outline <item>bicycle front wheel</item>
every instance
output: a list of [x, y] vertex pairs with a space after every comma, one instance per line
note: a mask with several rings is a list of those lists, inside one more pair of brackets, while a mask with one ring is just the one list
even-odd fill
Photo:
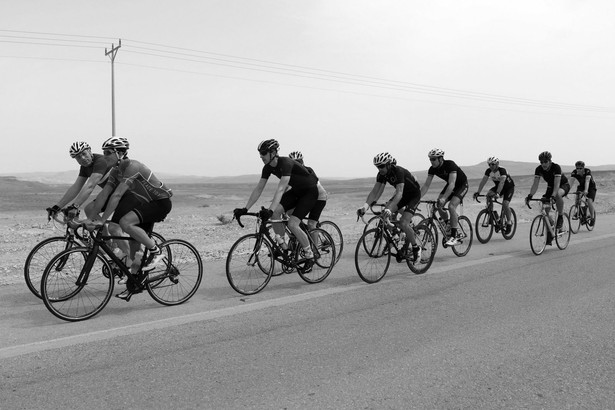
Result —
[[478, 214], [475, 222], [476, 236], [480, 243], [484, 244], [488, 242], [491, 238], [493, 234], [494, 228], [489, 211], [483, 208]]
[[535, 255], [539, 255], [543, 253], [550, 238], [548, 238], [550, 235], [547, 225], [546, 217], [542, 215], [537, 215], [532, 222], [530, 232], [530, 246], [532, 251]]
[[[313, 262], [298, 262], [296, 268], [299, 275], [305, 282], [312, 284], [322, 282], [329, 275], [335, 264], [336, 256], [336, 248], [330, 235], [322, 229], [317, 228], [310, 230], [310, 242], [314, 257]], [[305, 259], [304, 252], [300, 245], [298, 246], [295, 254], [296, 262]]]
[[571, 219], [570, 224], [570, 231], [574, 234], [578, 233], [581, 223], [581, 217], [579, 209], [579, 206], [575, 204], [570, 207], [569, 214]]
[[228, 254], [226, 264], [226, 273], [229, 283], [234, 290], [243, 295], [250, 295], [258, 293], [267, 285], [271, 278], [274, 267], [274, 262], [273, 253], [270, 244], [258, 234], [248, 234], [238, 239], [233, 245]]
[[360, 278], [367, 283], [375, 283], [381, 280], [385, 275], [390, 265], [391, 256], [390, 251], [390, 245], [385, 236], [382, 229], [378, 228], [369, 230], [361, 236], [356, 246], [355, 253], [355, 267]]
[[459, 216], [458, 221], [458, 230], [457, 230], [460, 244], [452, 246], [453, 253], [460, 257], [466, 256], [471, 247], [473, 239], [473, 232], [471, 223], [469, 219], [465, 216]]
[[416, 274], [421, 274], [427, 272], [431, 265], [435, 256], [435, 252], [437, 244], [430, 230], [423, 225], [414, 229], [417, 244], [421, 247], [421, 255], [419, 261], [413, 261], [407, 260], [407, 263], [410, 270]]
[[68, 321], [78, 321], [91, 318], [101, 311], [107, 304], [113, 292], [114, 284], [113, 275], [108, 275], [111, 269], [106, 259], [99, 253], [92, 255], [90, 249], [80, 247], [67, 250], [53, 257], [45, 269], [41, 281], [41, 296], [47, 309], [58, 318]]
[[344, 243], [343, 236], [341, 230], [338, 225], [331, 221], [324, 221], [319, 224], [319, 228], [325, 230], [331, 237], [333, 241], [335, 248], [336, 255], [335, 262], [336, 264], [340, 260], [342, 252], [344, 247]]
[[512, 217], [512, 221], [510, 221], [512, 223], [511, 227], [511, 231], [507, 233], [505, 229], [509, 221], [508, 221], [505, 215], [502, 216], [504, 222], [503, 227], [502, 233], [503, 237], [507, 240], [509, 240], [513, 238], [516, 232], [517, 226], [517, 217], [515, 212], [513, 208], [510, 208], [511, 215]]
[[555, 238], [557, 246], [561, 250], [565, 249], [568, 245], [570, 239], [571, 233], [570, 226], [570, 222], [568, 214], [564, 213], [562, 216], [562, 226], [557, 233]]
[[72, 247], [73, 242], [67, 241], [65, 237], [53, 237], [44, 240], [36, 245], [27, 256], [24, 266], [24, 279], [28, 288], [36, 297], [41, 298], [40, 287], [41, 289], [41, 279], [47, 265], [52, 258], [59, 253]]
[[199, 253], [193, 245], [186, 241], [178, 239], [171, 239], [159, 245], [167, 257], [164, 264], [150, 272], [146, 280], [146, 288], [151, 297], [156, 301], [164, 305], [178, 305], [187, 301], [195, 294], [199, 287], [202, 279], [203, 271], [203, 264]]

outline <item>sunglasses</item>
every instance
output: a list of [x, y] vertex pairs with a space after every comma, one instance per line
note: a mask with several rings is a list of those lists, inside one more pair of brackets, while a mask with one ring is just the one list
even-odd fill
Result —
[[112, 155], [115, 151], [111, 150], [103, 150], [103, 154], [104, 156], [108, 156]]
[[428, 159], [432, 162], [434, 162], [439, 158], [437, 157], [431, 157]]
[[577, 166], [576, 170], [582, 170], [585, 168], [578, 168]]
[[541, 164], [547, 164], [550, 162], [548, 161], [540, 161]]
[[268, 154], [270, 152], [266, 150], [260, 150], [259, 153], [262, 156], [264, 156]]
[[384, 164], [380, 164], [382, 165], [377, 165], [378, 170], [379, 169], [382, 169], [386, 167], [386, 165]]

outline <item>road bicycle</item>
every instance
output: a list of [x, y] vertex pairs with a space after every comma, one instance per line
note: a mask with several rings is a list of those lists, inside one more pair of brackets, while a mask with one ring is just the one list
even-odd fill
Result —
[[[287, 219], [273, 220], [264, 220], [260, 212], [255, 213], [248, 213], [244, 215], [256, 217], [256, 232], [242, 236], [233, 244], [228, 254], [226, 262], [226, 273], [229, 284], [237, 292], [244, 295], [253, 295], [264, 289], [274, 274], [276, 262], [281, 265], [281, 272], [288, 273], [295, 271], [306, 282], [311, 284], [322, 282], [330, 273], [335, 264], [336, 256], [336, 249], [333, 238], [323, 229], [317, 227], [309, 231], [305, 223], [301, 222], [300, 227], [307, 235], [314, 257], [306, 258], [303, 248], [288, 227]], [[284, 223], [289, 239], [286, 249], [274, 239], [270, 231], [272, 223]], [[244, 227], [239, 216], [237, 220], [239, 226]]]
[[[140, 260], [136, 264], [138, 268], [135, 274], [113, 252], [108, 243], [109, 240], [130, 240], [130, 237], [104, 235], [102, 225], [91, 230], [91, 243], [87, 246], [77, 246], [63, 251], [51, 258], [42, 275], [40, 292], [45, 305], [52, 314], [61, 319], [68, 321], [78, 321], [88, 319], [99, 313], [109, 302], [114, 290], [114, 276], [125, 275], [127, 279], [126, 288], [128, 295], [124, 299], [128, 302], [132, 296], [146, 290], [154, 300], [164, 305], [179, 305], [190, 299], [197, 291], [201, 282], [203, 273], [203, 264], [199, 253], [195, 247], [186, 241], [178, 239], [166, 240], [158, 245], [166, 256], [156, 269], [148, 271], [141, 271], [148, 256], [148, 250], [144, 251]], [[69, 223], [76, 230], [85, 226], [83, 221]]]
[[[28, 288], [36, 297], [41, 298], [40, 289], [41, 278], [45, 268], [53, 256], [65, 250], [80, 246], [89, 246], [91, 243], [90, 235], [88, 231], [82, 228], [78, 232], [69, 225], [68, 221], [78, 217], [78, 213], [74, 216], [69, 217], [68, 212], [64, 210], [51, 217], [55, 227], [61, 226], [65, 226], [65, 232], [64, 236], [56, 236], [48, 238], [35, 245], [26, 258], [23, 271], [25, 282]], [[155, 232], [151, 232], [150, 236], [158, 245], [165, 240], [163, 236]]]
[[412, 226], [414, 231], [417, 244], [421, 247], [421, 255], [419, 260], [415, 260], [410, 247], [405, 256], [401, 251], [405, 241], [405, 236], [399, 225], [399, 221], [389, 219], [384, 214], [380, 214], [378, 222], [375, 227], [368, 230], [362, 234], [355, 248], [355, 267], [360, 278], [367, 283], [375, 283], [381, 280], [386, 274], [390, 265], [392, 255], [398, 263], [405, 262], [411, 271], [417, 274], [425, 273], [430, 267], [434, 258], [437, 243], [430, 230], [426, 225]]
[[592, 231], [594, 229], [596, 217], [595, 212], [594, 213], [593, 218], [590, 214], [588, 206], [587, 201], [586, 195], [581, 192], [576, 193], [575, 203], [571, 207], [569, 211], [570, 221], [570, 229], [572, 233], [576, 234], [579, 230], [582, 224], [586, 227], [588, 231]]
[[535, 255], [539, 255], [543, 253], [547, 245], [551, 245], [554, 238], [558, 248], [562, 250], [566, 248], [569, 242], [571, 233], [570, 228], [570, 221], [567, 213], [562, 214], [562, 227], [556, 232], [555, 224], [550, 215], [550, 210], [555, 210], [555, 200], [552, 196], [551, 198], [530, 199], [526, 199], [526, 204], [531, 210], [530, 201], [541, 202], [541, 212], [532, 221], [529, 237], [531, 250]]
[[[439, 241], [439, 235], [442, 235], [442, 246], [445, 248], [449, 247], [446, 243], [451, 237], [450, 225], [440, 218], [438, 205], [438, 201], [432, 200], [423, 200], [420, 202], [427, 204], [428, 210], [428, 216], [418, 225], [428, 227], [434, 236], [437, 248]], [[458, 221], [457, 237], [459, 244], [450, 246], [455, 255], [461, 257], [466, 256], [471, 247], [473, 239], [473, 232], [472, 225], [468, 217], [459, 214]]]
[[517, 220], [516, 213], [513, 208], [509, 206], [512, 217], [511, 231], [507, 233], [508, 218], [505, 213], [499, 218], [498, 213], [494, 208], [494, 204], [500, 204], [502, 203], [492, 196], [488, 195], [477, 195], [473, 198], [478, 202], [482, 202], [477, 198], [486, 196], [486, 204], [484, 209], [479, 212], [476, 218], [475, 225], [476, 235], [479, 242], [485, 244], [490, 240], [494, 232], [500, 232], [505, 239], [508, 240], [512, 239], [516, 232], [517, 226]]
[[[368, 230], [373, 229], [380, 223], [380, 216], [382, 212], [386, 207], [386, 203], [375, 203], [375, 202], [370, 205], [370, 210], [373, 214], [373, 215], [364, 226], [363, 233], [367, 232]], [[426, 218], [419, 212], [418, 208], [413, 215], [412, 220], [414, 227]], [[391, 220], [398, 220], [399, 213], [403, 212], [404, 208], [402, 208], [392, 215]]]

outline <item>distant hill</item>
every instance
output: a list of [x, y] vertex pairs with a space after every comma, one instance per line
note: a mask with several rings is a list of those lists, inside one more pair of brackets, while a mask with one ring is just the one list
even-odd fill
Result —
[[[160, 172], [162, 173], [155, 173], [164, 181], [169, 184], [178, 183], [187, 184], [210, 183], [223, 183], [227, 184], [234, 183], [256, 183], [261, 174], [253, 174], [234, 176], [224, 176], [214, 177], [190, 175], [180, 175]], [[76, 170], [59, 172], [39, 172], [4, 174], [0, 174], [0, 177], [14, 177], [19, 180], [37, 182], [50, 185], [61, 185], [72, 184], [78, 175]], [[532, 175], [538, 163], [501, 160], [500, 165], [505, 168], [513, 177], [517, 176]], [[462, 166], [463, 170], [470, 179], [482, 178], [487, 166], [484, 162], [470, 166]], [[615, 170], [615, 164], [610, 165], [588, 166], [592, 171], [608, 171]], [[421, 183], [427, 177], [427, 169], [423, 170], [410, 170]], [[339, 178], [334, 176], [323, 176], [320, 177], [324, 181], [330, 181], [334, 182], [341, 181], [355, 180], [355, 178]], [[568, 174], [574, 169], [574, 165], [562, 165], [563, 171]], [[359, 180], [373, 181], [376, 174], [376, 169], [374, 168], [373, 177], [357, 178]]]

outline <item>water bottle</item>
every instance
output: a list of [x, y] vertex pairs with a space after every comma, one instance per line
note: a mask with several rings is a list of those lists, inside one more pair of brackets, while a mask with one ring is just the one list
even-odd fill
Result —
[[285, 234], [283, 238], [280, 234], [276, 234], [275, 237], [276, 242], [282, 249], [286, 250], [288, 246], [287, 245], [286, 240], [286, 236]]

